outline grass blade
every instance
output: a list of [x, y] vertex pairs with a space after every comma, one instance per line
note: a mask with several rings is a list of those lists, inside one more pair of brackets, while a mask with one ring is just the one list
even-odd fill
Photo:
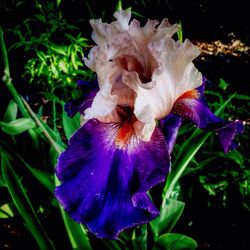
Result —
[[65, 134], [68, 140], [74, 132], [80, 127], [80, 114], [78, 113], [72, 118], [70, 118], [64, 110], [64, 105], [63, 103], [62, 112], [62, 117], [63, 127]]
[[3, 152], [1, 154], [1, 168], [3, 177], [7, 186], [8, 190], [15, 205], [20, 214], [23, 218], [26, 224], [27, 228], [30, 232], [37, 243], [40, 249], [44, 250], [55, 249], [52, 243], [48, 238], [40, 223], [39, 219], [37, 217], [35, 212], [22, 184], [18, 178], [9, 161], [8, 155]]
[[[66, 230], [66, 232], [68, 235], [72, 248], [72, 249], [77, 250], [83, 250], [81, 249], [88, 250], [92, 250], [87, 233], [84, 228], [81, 224], [78, 224], [73, 221], [59, 204], [60, 208], [60, 210], [63, 220]], [[55, 177], [55, 184], [58, 185], [60, 184], [59, 180]]]
[[3, 121], [9, 123], [7, 122], [11, 122], [15, 120], [17, 116], [17, 114], [18, 108], [16, 103], [12, 100], [10, 100], [10, 101], [7, 108], [5, 113], [4, 116]]
[[155, 246], [154, 244], [153, 250], [193, 250], [197, 248], [198, 246], [195, 240], [185, 235], [174, 233], [169, 233], [163, 235], [157, 240]]
[[168, 199], [166, 205], [161, 210], [160, 214], [157, 218], [150, 222], [150, 225], [154, 233], [154, 235], [156, 239], [161, 235], [165, 233], [169, 233], [175, 225], [180, 217], [184, 209], [185, 204], [184, 202], [172, 199]]
[[17, 135], [22, 133], [26, 131], [35, 127], [35, 124], [31, 118], [20, 118], [8, 123], [2, 122], [0, 122], [0, 126], [2, 126], [2, 130], [6, 133], [10, 135]]

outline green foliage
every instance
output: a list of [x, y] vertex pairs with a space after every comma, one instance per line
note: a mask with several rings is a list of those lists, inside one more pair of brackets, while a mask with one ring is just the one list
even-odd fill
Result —
[[30, 232], [36, 241], [40, 249], [54, 249], [52, 242], [48, 238], [38, 219], [34, 209], [31, 203], [21, 182], [12, 167], [10, 163], [8, 155], [3, 151], [1, 153], [1, 166], [2, 166], [1, 170], [3, 177], [13, 201], [16, 205], [17, 209], [23, 218]]
[[68, 140], [74, 132], [80, 127], [80, 115], [79, 113], [77, 114], [72, 118], [71, 119], [63, 109], [64, 105], [63, 103], [62, 112], [62, 121], [65, 134]]
[[19, 118], [9, 123], [1, 122], [0, 121], [0, 125], [2, 129], [6, 134], [13, 135], [17, 135], [26, 131], [30, 129], [35, 127], [35, 125], [34, 121], [30, 118]]
[[[62, 98], [72, 97], [70, 91], [76, 87], [76, 80], [83, 77], [88, 78], [93, 77], [89, 70], [84, 69], [82, 59], [84, 55], [84, 48], [89, 48], [88, 39], [83, 36], [78, 27], [68, 24], [66, 20], [62, 17], [59, 7], [61, 1], [57, 1], [56, 4], [52, 2], [42, 5], [36, 0], [37, 14], [24, 20], [23, 24], [18, 25], [13, 31], [19, 41], [15, 42], [10, 48], [18, 50], [24, 50], [27, 56], [26, 56], [22, 78], [27, 81], [38, 86], [49, 93], [54, 93], [56, 89], [58, 89], [57, 94]], [[33, 28], [34, 27], [42, 27], [38, 30]]]
[[177, 36], [180, 43], [183, 43], [183, 36], [184, 38], [183, 33], [183, 28], [180, 20], [179, 25], [180, 28], [177, 32]]
[[157, 238], [164, 233], [170, 233], [173, 228], [177, 222], [181, 215], [183, 211], [185, 203], [184, 202], [172, 199], [167, 199], [165, 204], [164, 205], [161, 209], [160, 214], [157, 218], [150, 223], [151, 226], [155, 236], [155, 238]]
[[148, 238], [148, 234], [147, 225], [145, 224], [138, 228], [133, 231], [132, 237], [132, 241], [133, 249], [147, 250], [148, 248], [147, 240]]
[[5, 204], [0, 207], [0, 219], [2, 218], [6, 218], [13, 217], [14, 215], [14, 214], [10, 207], [8, 203]]
[[11, 99], [8, 105], [5, 113], [3, 119], [4, 122], [8, 123], [13, 121], [17, 118], [17, 114], [18, 108], [16, 103], [12, 100]]
[[153, 249], [154, 250], [193, 250], [197, 248], [197, 244], [194, 240], [187, 236], [179, 234], [170, 233], [162, 235], [157, 241]]

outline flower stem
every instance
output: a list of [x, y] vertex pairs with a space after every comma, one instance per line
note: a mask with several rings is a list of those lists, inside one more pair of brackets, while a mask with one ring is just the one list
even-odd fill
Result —
[[46, 129], [37, 117], [35, 113], [33, 111], [29, 105], [26, 101], [26, 100], [22, 98], [22, 100], [25, 106], [30, 114], [30, 115], [33, 119], [39, 128], [41, 128], [42, 132], [49, 142], [54, 148], [57, 153], [59, 154], [63, 151], [62, 150], [50, 135], [47, 131]]
[[10, 75], [10, 71], [8, 57], [7, 50], [5, 45], [2, 27], [0, 25], [0, 45], [1, 47], [4, 64], [4, 75], [2, 79], [4, 83], [8, 89], [12, 96], [14, 100], [18, 106], [21, 113], [25, 118], [29, 118], [30, 117], [28, 112], [25, 107], [22, 101], [13, 84]]

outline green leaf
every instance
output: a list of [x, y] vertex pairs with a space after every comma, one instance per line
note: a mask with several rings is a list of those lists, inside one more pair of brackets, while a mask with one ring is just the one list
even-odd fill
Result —
[[62, 115], [63, 127], [65, 134], [68, 140], [74, 132], [80, 127], [80, 114], [78, 113], [72, 118], [70, 118], [64, 110], [64, 103], [63, 106], [63, 111]]
[[53, 74], [53, 77], [56, 79], [58, 79], [59, 75], [59, 73], [54, 63], [51, 63], [50, 67]]
[[45, 16], [41, 15], [35, 15], [36, 18], [42, 22], [46, 23], [46, 19]]
[[59, 67], [64, 73], [68, 74], [68, 72], [69, 74], [67, 65], [64, 60], [60, 60], [58, 65]]
[[6, 185], [4, 181], [2, 176], [0, 176], [0, 187], [6, 187]]
[[54, 188], [55, 188], [54, 184], [53, 177], [47, 173], [32, 167], [20, 156], [17, 154], [18, 157], [27, 168], [32, 174], [46, 189], [52, 193], [54, 192]]
[[250, 96], [246, 95], [238, 94], [234, 97], [237, 99], [243, 100], [246, 101], [250, 101]]
[[38, 245], [40, 249], [46, 250], [49, 249], [55, 249], [52, 243], [48, 238], [45, 232], [42, 227], [33, 207], [26, 193], [26, 191], [15, 172], [10, 163], [8, 157], [7, 153], [2, 152], [1, 165], [2, 174], [7, 185], [8, 190], [13, 201], [17, 209], [24, 220], [28, 229], [34, 238]]
[[81, 224], [78, 224], [71, 219], [65, 211], [61, 207], [61, 212], [66, 229], [66, 233], [67, 233], [71, 243], [72, 249], [77, 250], [83, 250], [81, 249], [88, 250], [92, 250], [86, 230], [84, 228]]
[[138, 249], [143, 250], [147, 250], [147, 239], [148, 233], [147, 228], [147, 224], [145, 224], [137, 228], [133, 231], [132, 238], [133, 249], [135, 250]]
[[122, 1], [120, 0], [118, 0], [115, 10], [117, 11], [122, 10]]
[[184, 202], [172, 199], [167, 199], [165, 205], [161, 208], [160, 215], [150, 223], [150, 225], [154, 233], [155, 237], [156, 238], [165, 233], [169, 233], [175, 225], [179, 219], [184, 209], [185, 204]]
[[224, 79], [220, 78], [219, 87], [224, 90], [226, 90], [228, 88], [229, 84], [227, 82], [226, 83]]
[[156, 242], [153, 248], [153, 250], [193, 250], [197, 248], [198, 246], [196, 242], [196, 241], [189, 237], [181, 234], [172, 233], [168, 233], [161, 236], [159, 238]]
[[78, 68], [77, 59], [77, 55], [75, 54], [75, 50], [71, 55], [71, 62], [74, 68], [74, 70], [77, 70]]
[[2, 126], [2, 130], [6, 133], [10, 135], [17, 135], [22, 133], [30, 129], [35, 127], [36, 125], [32, 119], [30, 118], [20, 118], [18, 119], [8, 123], [2, 122], [0, 122], [0, 126]]
[[[72, 220], [64, 210], [60, 204], [59, 203], [60, 210], [64, 224], [66, 229], [66, 234], [67, 232], [72, 248], [72, 249], [77, 250], [83, 250], [81, 249], [88, 250], [92, 250], [88, 236], [86, 231], [82, 225], [80, 224], [78, 224]], [[56, 186], [60, 185], [60, 183], [56, 176], [55, 177], [55, 184]]]
[[170, 196], [174, 188], [174, 187], [189, 163], [211, 134], [211, 132], [206, 132], [196, 129], [194, 133], [191, 136], [183, 145], [180, 149], [176, 159], [174, 163], [173, 164], [172, 170], [167, 178], [167, 181], [165, 187], [164, 186], [163, 199], [162, 206], [164, 206], [166, 202], [166, 200], [171, 197]]
[[232, 159], [236, 163], [241, 166], [244, 164], [244, 157], [238, 150], [234, 150], [229, 152], [225, 155], [230, 159]]
[[11, 122], [15, 120], [17, 116], [17, 114], [18, 108], [16, 103], [12, 100], [10, 100], [10, 101], [7, 108], [5, 113], [4, 116], [3, 121], [9, 123], [7, 122]]
[[9, 205], [7, 203], [5, 204], [0, 207], [0, 218], [9, 218], [14, 216], [14, 214]]
[[50, 45], [49, 48], [61, 55], [66, 56], [67, 56], [67, 51], [66, 53], [67, 49], [67, 46], [61, 46], [54, 44], [52, 45]]
[[197, 167], [193, 168], [191, 168], [185, 169], [185, 170], [182, 176], [186, 175], [192, 172], [196, 172], [206, 167], [207, 166], [209, 166], [214, 160], [218, 159], [218, 154], [217, 152], [216, 156], [214, 156], [207, 158], [204, 160], [203, 161], [199, 161], [199, 164], [198, 162]]
[[181, 21], [179, 21], [179, 26], [180, 28], [177, 32], [178, 41], [181, 43], [183, 43], [183, 29]]
[[41, 61], [42, 62], [46, 65], [47, 63], [46, 55], [41, 51], [37, 51], [37, 55]]
[[106, 247], [106, 249], [119, 250], [123, 249], [125, 248], [121, 248], [118, 243], [118, 241], [114, 240], [103, 239], [102, 241], [103, 243]]
[[[57, 145], [60, 149], [62, 152], [66, 147], [66, 146], [63, 142], [61, 138], [60, 133], [58, 131], [56, 132], [51, 129], [39, 116], [36, 116], [39, 121], [42, 125], [46, 131], [56, 143]], [[46, 137], [45, 139], [47, 140]]]

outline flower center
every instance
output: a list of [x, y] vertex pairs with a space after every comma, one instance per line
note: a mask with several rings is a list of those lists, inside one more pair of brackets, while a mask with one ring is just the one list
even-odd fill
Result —
[[155, 68], [151, 69], [151, 65], [145, 65], [147, 66], [146, 69], [144, 68], [140, 62], [135, 56], [131, 55], [126, 55], [116, 58], [115, 61], [116, 63], [119, 68], [127, 71], [130, 72], [134, 71], [138, 73], [140, 80], [144, 83], [151, 81], [152, 73]]
[[135, 116], [133, 114], [133, 110], [129, 107], [127, 107], [117, 106], [117, 112], [119, 115], [122, 121], [121, 126], [120, 126], [116, 135], [115, 142], [116, 147], [124, 150], [127, 146], [131, 138], [131, 137], [135, 135], [134, 126], [133, 126], [136, 120], [137, 120]]
[[117, 147], [124, 150], [126, 147], [132, 135], [133, 136], [134, 134], [133, 123], [129, 122], [125, 122], [119, 129], [117, 135], [116, 134], [115, 144]]

